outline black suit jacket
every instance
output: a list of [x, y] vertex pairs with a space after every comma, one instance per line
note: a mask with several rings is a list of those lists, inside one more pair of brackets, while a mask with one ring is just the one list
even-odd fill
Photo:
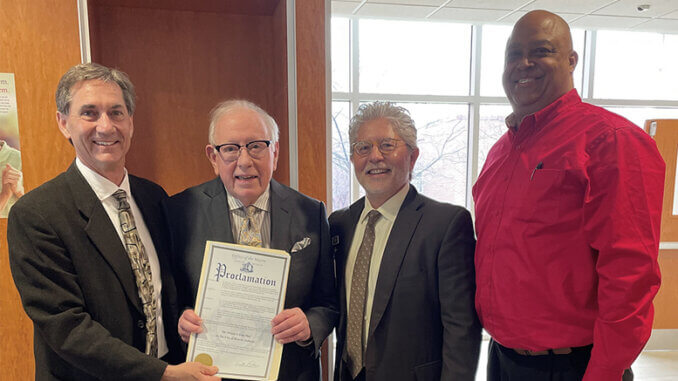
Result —
[[[411, 186], [397, 216], [387, 241], [377, 279], [364, 359], [367, 380], [474, 380], [480, 345], [480, 326], [474, 307], [475, 280], [473, 259], [475, 242], [470, 214], [464, 208], [434, 201], [421, 195]], [[358, 220], [364, 207], [363, 197], [348, 208], [333, 213], [330, 217], [332, 244], [334, 248], [339, 285], [341, 313], [337, 333], [335, 380], [346, 380], [348, 370], [345, 361], [346, 309], [346, 287], [344, 280], [346, 261]]]
[[[294, 243], [310, 237], [310, 244], [302, 250], [291, 253], [291, 265], [284, 308], [300, 307], [305, 313], [309, 323], [314, 344], [303, 348], [295, 343], [285, 344], [278, 380], [319, 380], [319, 351], [322, 343], [335, 326], [338, 315], [337, 301], [333, 263], [330, 251], [328, 225], [323, 204], [272, 180], [270, 190], [271, 222], [271, 248], [284, 250], [290, 252]], [[193, 308], [195, 303], [206, 240], [234, 243], [226, 192], [222, 182], [218, 177], [208, 182], [188, 189], [172, 197], [165, 202], [172, 240], [172, 251], [176, 257], [174, 261], [177, 280], [185, 307]]]
[[[133, 273], [124, 247], [104, 208], [73, 162], [68, 170], [22, 197], [11, 209], [8, 224], [8, 239], [11, 270], [25, 310], [34, 323], [34, 346], [37, 380], [159, 380], [167, 365], [164, 361], [145, 355], [145, 320]], [[152, 237], [161, 264], [163, 318], [171, 359], [180, 360], [179, 335], [175, 332], [177, 311], [175, 286], [165, 253], [166, 236], [160, 201], [167, 196], [160, 186], [146, 180], [129, 175], [130, 187]]]

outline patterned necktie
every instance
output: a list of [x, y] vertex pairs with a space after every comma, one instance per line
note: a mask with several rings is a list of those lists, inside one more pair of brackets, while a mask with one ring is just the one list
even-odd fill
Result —
[[262, 247], [262, 239], [260, 230], [256, 225], [254, 219], [254, 215], [256, 211], [256, 207], [253, 205], [245, 207], [246, 217], [240, 226], [239, 243], [243, 245], [258, 247]]
[[123, 235], [125, 246], [131, 266], [134, 274], [139, 295], [142, 302], [144, 314], [146, 318], [146, 347], [145, 354], [152, 356], [157, 357], [158, 346], [156, 334], [156, 314], [157, 308], [154, 296], [154, 287], [152, 281], [152, 274], [148, 258], [138, 233], [133, 216], [126, 198], [125, 190], [119, 189], [112, 195], [118, 201], [118, 213], [120, 225]]
[[350, 302], [348, 311], [347, 330], [346, 338], [347, 342], [347, 350], [351, 374], [353, 378], [357, 377], [363, 367], [363, 350], [365, 305], [366, 301], [369, 271], [375, 238], [375, 225], [381, 215], [377, 210], [373, 210], [368, 213], [368, 220], [365, 230], [362, 242], [358, 251], [353, 271], [350, 292]]

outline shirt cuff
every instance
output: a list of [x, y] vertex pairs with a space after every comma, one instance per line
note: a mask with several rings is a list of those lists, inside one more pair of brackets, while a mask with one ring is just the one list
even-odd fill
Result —
[[623, 369], [619, 370], [615, 369], [605, 368], [597, 366], [589, 366], [586, 370], [584, 377], [582, 381], [621, 381], [624, 370]]
[[296, 344], [300, 346], [301, 347], [307, 347], [313, 344], [313, 340], [312, 335], [309, 339], [302, 341], [296, 341]]

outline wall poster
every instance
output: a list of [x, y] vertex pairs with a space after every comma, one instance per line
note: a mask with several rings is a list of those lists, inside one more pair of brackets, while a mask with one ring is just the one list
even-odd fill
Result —
[[19, 138], [18, 117], [14, 73], [0, 73], [0, 175], [1, 180], [0, 185], [0, 218], [6, 218], [11, 207], [24, 192], [21, 157], [20, 151]]

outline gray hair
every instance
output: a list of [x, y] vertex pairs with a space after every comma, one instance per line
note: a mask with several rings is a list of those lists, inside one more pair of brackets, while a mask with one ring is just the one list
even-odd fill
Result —
[[396, 133], [400, 136], [410, 149], [417, 149], [417, 130], [408, 110], [402, 107], [389, 102], [376, 101], [376, 102], [361, 105], [356, 113], [351, 119], [349, 127], [349, 139], [351, 144], [356, 142], [359, 129], [364, 123], [374, 120], [384, 118], [388, 120]]
[[127, 110], [130, 115], [133, 115], [135, 110], [135, 93], [134, 86], [127, 75], [124, 72], [94, 63], [83, 63], [71, 67], [60, 79], [56, 92], [56, 103], [58, 112], [64, 115], [68, 115], [70, 110], [70, 105], [72, 98], [72, 91], [73, 86], [82, 81], [93, 80], [100, 80], [105, 82], [114, 83], [120, 87]]
[[259, 115], [268, 131], [273, 145], [278, 141], [279, 135], [279, 131], [278, 126], [274, 119], [265, 111], [257, 105], [247, 100], [236, 99], [221, 102], [212, 109], [210, 116], [209, 134], [208, 136], [210, 144], [215, 145], [216, 143], [214, 139], [216, 124], [221, 117], [238, 109], [246, 109], [254, 111]]

